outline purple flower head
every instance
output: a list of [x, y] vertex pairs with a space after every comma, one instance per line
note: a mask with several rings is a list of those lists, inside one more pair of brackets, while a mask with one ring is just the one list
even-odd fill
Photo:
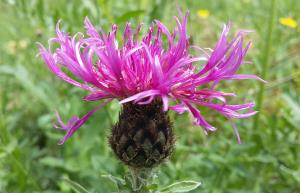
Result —
[[[86, 36], [79, 33], [73, 36], [61, 31], [58, 23], [56, 29], [56, 37], [50, 39], [49, 44], [57, 43], [60, 47], [52, 51], [51, 46], [47, 49], [39, 44], [40, 54], [51, 71], [59, 78], [77, 87], [87, 90], [89, 94], [82, 99], [86, 101], [94, 101], [103, 100], [104, 102], [81, 118], [74, 116], [65, 125], [57, 115], [60, 128], [66, 131], [66, 136], [60, 141], [61, 145], [80, 127], [84, 124], [93, 113], [113, 99], [119, 100], [121, 104], [131, 102], [142, 105], [151, 103], [157, 97], [161, 98], [164, 111], [171, 110], [181, 113], [189, 111], [195, 119], [195, 124], [201, 126], [206, 132], [217, 130], [205, 120], [198, 107], [205, 106], [222, 114], [229, 119], [236, 118], [245, 118], [256, 114], [252, 109], [255, 104], [251, 103], [233, 105], [227, 103], [227, 98], [236, 94], [223, 92], [216, 90], [217, 84], [223, 80], [261, 79], [255, 75], [235, 74], [240, 66], [245, 63], [244, 58], [251, 43], [244, 45], [244, 31], [239, 32], [232, 40], [228, 42], [228, 35], [231, 25], [225, 25], [219, 40], [214, 49], [204, 49], [194, 46], [190, 46], [187, 34], [187, 14], [179, 19], [175, 17], [178, 26], [171, 33], [166, 26], [159, 21], [155, 21], [144, 36], [140, 37], [140, 25], [134, 31], [127, 22], [121, 44], [116, 40], [117, 26], [112, 24], [112, 30], [107, 35], [102, 31], [98, 32], [87, 17], [84, 21]], [[195, 56], [190, 53], [191, 48], [199, 50], [200, 54]], [[61, 69], [68, 69], [74, 76], [70, 77]], [[169, 106], [169, 101], [173, 101], [174, 106]], [[162, 42], [166, 36], [167, 42]], [[199, 62], [205, 63], [202, 67]]]

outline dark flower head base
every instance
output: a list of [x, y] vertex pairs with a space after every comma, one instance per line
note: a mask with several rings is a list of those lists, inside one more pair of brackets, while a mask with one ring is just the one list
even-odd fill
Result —
[[[166, 26], [159, 21], [155, 21], [148, 33], [141, 37], [139, 25], [134, 32], [129, 23], [125, 26], [122, 44], [116, 40], [117, 26], [112, 24], [112, 30], [107, 35], [102, 31], [98, 32], [87, 17], [84, 23], [86, 31], [86, 36], [80, 33], [73, 36], [61, 31], [58, 23], [56, 29], [56, 37], [49, 40], [49, 50], [39, 44], [40, 54], [51, 71], [59, 78], [77, 87], [87, 90], [90, 94], [82, 98], [86, 101], [105, 101], [100, 105], [81, 118], [73, 116], [67, 124], [63, 124], [59, 117], [60, 128], [66, 131], [66, 135], [60, 142], [61, 144], [71, 137], [75, 131], [84, 124], [93, 113], [111, 100], [116, 99], [126, 106], [134, 106], [152, 104], [155, 99], [159, 98], [162, 102], [163, 111], [172, 110], [179, 113], [189, 112], [195, 117], [195, 124], [201, 126], [205, 132], [216, 131], [214, 127], [205, 120], [200, 111], [201, 107], [207, 107], [220, 113], [229, 119], [240, 118], [246, 118], [255, 114], [253, 110], [254, 103], [236, 104], [229, 104], [226, 99], [236, 95], [232, 93], [228, 93], [216, 90], [218, 82], [225, 80], [261, 79], [255, 75], [243, 74], [236, 74], [240, 66], [247, 63], [243, 60], [250, 45], [249, 41], [244, 48], [244, 37], [245, 31], [239, 31], [232, 41], [228, 41], [228, 35], [231, 25], [225, 25], [216, 46], [212, 49], [203, 49], [199, 47], [189, 45], [186, 26], [188, 14], [179, 18], [175, 17], [177, 25], [173, 32], [169, 31]], [[199, 55], [191, 55], [190, 49], [199, 49]], [[63, 69], [69, 70], [73, 74], [72, 78], [66, 74]], [[56, 44], [60, 47], [55, 50], [51, 49], [51, 44]], [[167, 47], [163, 41], [163, 36], [167, 38]], [[174, 106], [170, 106], [168, 101], [173, 101]], [[201, 62], [206, 64], [200, 65], [196, 63]]]
[[134, 168], [152, 168], [158, 165], [168, 158], [173, 150], [174, 138], [172, 127], [167, 112], [164, 112], [162, 108], [162, 103], [160, 99], [156, 99], [149, 104], [142, 105], [134, 104], [130, 102], [123, 105], [122, 111], [120, 114], [118, 123], [113, 128], [109, 141], [112, 148], [117, 157], [127, 165]]

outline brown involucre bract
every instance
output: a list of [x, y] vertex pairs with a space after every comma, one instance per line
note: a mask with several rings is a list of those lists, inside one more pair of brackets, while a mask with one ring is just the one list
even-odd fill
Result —
[[157, 166], [169, 157], [174, 147], [174, 137], [172, 127], [167, 112], [163, 112], [163, 106], [161, 100], [156, 99], [152, 103], [144, 105], [134, 104], [130, 102], [123, 105], [123, 108], [119, 116], [119, 120], [113, 128], [109, 141], [112, 148], [117, 157], [127, 165], [134, 168], [151, 168]]

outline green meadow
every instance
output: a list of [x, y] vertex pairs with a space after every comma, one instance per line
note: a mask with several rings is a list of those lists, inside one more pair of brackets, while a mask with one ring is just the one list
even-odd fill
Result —
[[176, 135], [176, 148], [169, 161], [162, 165], [157, 175], [161, 186], [184, 180], [193, 180], [202, 182], [201, 187], [192, 192], [198, 193], [300, 193], [300, 25], [300, 3], [296, 0], [207, 0], [143, 0], [139, 1], [127, 0], [1, 0], [0, 5], [0, 193], [75, 193], [67, 179], [77, 182], [91, 192], [106, 193], [113, 192], [114, 184], [102, 175], [123, 177], [127, 170], [115, 157], [108, 144], [108, 138], [112, 127], [118, 119], [120, 104], [116, 100], [97, 112], [63, 145], [57, 145], [65, 133], [52, 127], [56, 122], [55, 111], [59, 111], [64, 122], [73, 115], [82, 116], [100, 102], [86, 102], [82, 100], [87, 92], [61, 81], [51, 73], [38, 54], [37, 41], [48, 47], [48, 39], [55, 36], [55, 24], [61, 19], [61, 28], [72, 35], [78, 32], [84, 32], [83, 20], [87, 15], [98, 30], [102, 28], [107, 33], [113, 23], [118, 24], [118, 39], [122, 39], [124, 26], [128, 20], [134, 28], [140, 23], [144, 23], [142, 31], [146, 31], [155, 19], [162, 21], [171, 30], [177, 25], [173, 17], [178, 15], [177, 6], [181, 7], [183, 12], [189, 10], [188, 33], [192, 43], [201, 47], [214, 47], [225, 23], [230, 21], [232, 25], [230, 36], [233, 37], [240, 30], [253, 30], [246, 37], [252, 44], [246, 58], [253, 64], [242, 65], [238, 72], [258, 75], [269, 83], [264, 84], [256, 80], [225, 81], [218, 85], [218, 91], [235, 92], [237, 96], [229, 99], [229, 103], [235, 104], [255, 101], [258, 114], [248, 119], [233, 120], [239, 129], [242, 143], [238, 144], [231, 123], [221, 115], [204, 107], [199, 107], [207, 121], [219, 129], [215, 132], [205, 135], [202, 129], [194, 125], [192, 116], [188, 113], [181, 115], [169, 112]]

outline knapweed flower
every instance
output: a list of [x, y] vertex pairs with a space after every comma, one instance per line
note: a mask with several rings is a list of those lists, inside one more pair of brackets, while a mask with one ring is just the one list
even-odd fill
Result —
[[[252, 110], [254, 103], [236, 104], [229, 104], [226, 99], [236, 95], [233, 93], [229, 93], [216, 90], [218, 83], [225, 80], [261, 79], [255, 75], [243, 74], [236, 74], [239, 67], [245, 63], [244, 58], [250, 45], [249, 41], [244, 47], [244, 37], [245, 31], [240, 31], [231, 41], [227, 40], [231, 24], [225, 25], [218, 41], [213, 50], [190, 45], [187, 33], [187, 20], [188, 14], [179, 18], [175, 17], [178, 26], [172, 32], [162, 23], [156, 20], [142, 38], [140, 33], [141, 25], [135, 30], [127, 22], [121, 43], [116, 38], [117, 26], [112, 24], [112, 30], [107, 34], [102, 31], [98, 32], [87, 17], [84, 22], [86, 34], [78, 33], [73, 36], [61, 31], [58, 23], [56, 29], [56, 37], [49, 40], [49, 49], [39, 44], [40, 54], [51, 71], [58, 77], [68, 83], [86, 90], [90, 93], [82, 99], [86, 101], [105, 101], [82, 117], [73, 116], [65, 125], [58, 115], [59, 128], [67, 132], [59, 144], [63, 143], [70, 137], [100, 108], [114, 99], [125, 105], [124, 109], [137, 108], [133, 113], [137, 116], [145, 110], [141, 107], [148, 106], [147, 117], [153, 121], [157, 117], [165, 116], [165, 114], [152, 112], [153, 108], [165, 112], [171, 110], [181, 114], [187, 110], [195, 119], [195, 124], [202, 127], [206, 133], [217, 129], [206, 121], [201, 112], [202, 107], [210, 108], [222, 114], [229, 119], [244, 118], [254, 115], [256, 112]], [[160, 141], [166, 141], [171, 144], [173, 140], [172, 133], [166, 134], [166, 128], [156, 129], [162, 131], [163, 135]], [[145, 123], [140, 122], [127, 127], [145, 127]], [[162, 127], [170, 127], [168, 118], [164, 119]], [[150, 121], [148, 125], [150, 129], [161, 123], [154, 123]], [[191, 54], [191, 49], [197, 49], [198, 55]], [[57, 44], [58, 48], [54, 50], [50, 45]], [[66, 74], [65, 70], [69, 70], [72, 75]], [[119, 143], [123, 142], [120, 134]], [[122, 120], [116, 128], [121, 127]], [[147, 136], [153, 135], [149, 130]], [[136, 136], [139, 131], [135, 130]], [[200, 66], [200, 62], [205, 63]], [[154, 133], [155, 136], [160, 134]]]

